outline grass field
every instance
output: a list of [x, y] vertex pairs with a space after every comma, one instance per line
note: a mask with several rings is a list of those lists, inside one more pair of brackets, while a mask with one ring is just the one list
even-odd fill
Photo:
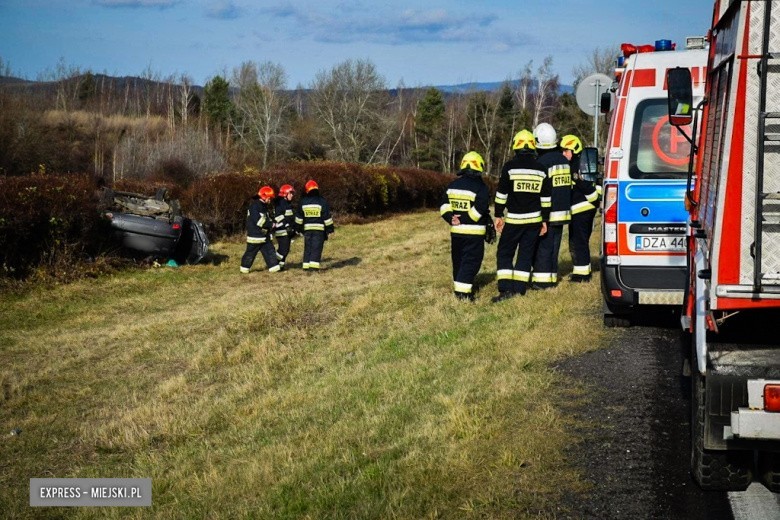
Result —
[[[237, 273], [243, 243], [218, 243], [212, 248], [223, 261], [210, 265], [144, 270], [2, 296], [0, 303], [0, 511], [1, 517], [318, 518], [485, 518], [554, 517], [563, 492], [583, 489], [564, 452], [572, 443], [571, 424], [559, 404], [565, 382], [549, 368], [553, 361], [598, 347], [603, 338], [598, 284], [569, 284], [495, 304], [495, 245], [488, 246], [479, 282], [485, 286], [473, 305], [453, 299], [447, 227], [435, 212], [423, 212], [366, 224], [340, 227], [325, 247], [324, 272], [312, 274], [300, 270], [302, 241], [293, 244], [291, 269], [272, 275], [263, 270], [260, 256], [249, 276]], [[28, 508], [30, 477], [144, 477], [153, 479], [152, 508]], [[562, 273], [570, 272], [567, 250], [562, 251]]]

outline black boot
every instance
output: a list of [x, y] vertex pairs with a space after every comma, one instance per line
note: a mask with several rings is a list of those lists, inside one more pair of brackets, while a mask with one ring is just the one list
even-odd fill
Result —
[[491, 301], [493, 303], [497, 303], [513, 297], [517, 294], [511, 291], [500, 291], [498, 295], [492, 298]]
[[474, 295], [471, 293], [464, 293], [455, 291], [454, 294], [456, 298], [457, 299], [461, 301], [468, 301], [473, 302], [474, 300]]

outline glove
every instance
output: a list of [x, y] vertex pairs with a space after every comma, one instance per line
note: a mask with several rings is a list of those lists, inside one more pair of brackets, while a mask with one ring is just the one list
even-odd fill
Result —
[[485, 242], [489, 244], [493, 244], [496, 240], [496, 236], [497, 236], [495, 227], [493, 222], [489, 222], [486, 227]]

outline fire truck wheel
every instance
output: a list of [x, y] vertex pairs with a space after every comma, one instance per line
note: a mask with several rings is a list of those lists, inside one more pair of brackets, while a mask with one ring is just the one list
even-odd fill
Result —
[[692, 380], [692, 399], [691, 442], [692, 446], [691, 468], [694, 479], [703, 490], [734, 491], [744, 491], [752, 481], [752, 468], [753, 452], [736, 450], [726, 451], [709, 450], [704, 448], [705, 420], [705, 385], [704, 378], [698, 374], [694, 374]]
[[780, 493], [780, 453], [764, 452], [759, 452], [759, 473], [764, 484], [769, 490], [775, 493]]

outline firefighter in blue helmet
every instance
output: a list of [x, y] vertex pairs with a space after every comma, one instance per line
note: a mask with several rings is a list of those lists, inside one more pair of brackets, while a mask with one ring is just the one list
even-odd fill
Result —
[[591, 278], [591, 257], [589, 244], [598, 203], [601, 193], [593, 177], [580, 173], [580, 158], [583, 148], [581, 140], [576, 135], [567, 135], [561, 138], [560, 146], [563, 154], [570, 162], [573, 181], [571, 199], [571, 220], [569, 226], [569, 248], [572, 259], [573, 270], [569, 280], [573, 282], [589, 282]]
[[524, 295], [530, 279], [533, 256], [539, 236], [546, 234], [549, 217], [549, 207], [542, 207], [542, 199], [549, 199], [551, 191], [551, 182], [546, 172], [546, 168], [538, 162], [535, 151], [535, 142], [533, 134], [527, 130], [522, 130], [515, 135], [512, 145], [515, 155], [502, 167], [495, 199], [496, 230], [501, 234], [497, 250], [497, 275], [499, 295], [492, 299], [493, 303], [518, 295]]
[[284, 268], [287, 255], [289, 254], [291, 242], [295, 234], [295, 227], [294, 210], [291, 202], [294, 195], [294, 189], [292, 185], [288, 184], [283, 184], [279, 190], [279, 195], [275, 204], [274, 237], [277, 242], [277, 250], [276, 254], [280, 264]]
[[261, 253], [270, 272], [278, 272], [281, 267], [271, 240], [273, 227], [273, 206], [274, 190], [269, 186], [264, 186], [258, 191], [258, 195], [254, 197], [247, 212], [247, 247], [241, 261], [240, 272], [245, 274], [249, 272], [257, 253]]
[[543, 200], [543, 206], [550, 209], [547, 233], [539, 239], [533, 264], [532, 282], [530, 287], [534, 289], [544, 289], [556, 286], [558, 282], [558, 260], [563, 231], [563, 227], [569, 223], [571, 216], [571, 190], [572, 182], [569, 162], [559, 150], [556, 131], [549, 123], [540, 123], [534, 130], [535, 143], [539, 161], [545, 168], [551, 183], [551, 193], [549, 198]]
[[330, 234], [334, 233], [334, 224], [328, 203], [319, 193], [319, 187], [316, 181], [310, 179], [305, 185], [305, 194], [301, 201], [296, 213], [295, 220], [296, 228], [304, 235], [303, 269], [313, 273], [321, 268], [321, 260], [324, 244]]
[[485, 164], [483, 159], [477, 152], [471, 151], [463, 157], [457, 179], [450, 183], [441, 201], [440, 213], [442, 217], [450, 226], [454, 290], [457, 299], [474, 301], [474, 281], [480, 269], [484, 254], [484, 245], [487, 237], [494, 236], [493, 224], [489, 211], [489, 191], [481, 177], [484, 171]]

